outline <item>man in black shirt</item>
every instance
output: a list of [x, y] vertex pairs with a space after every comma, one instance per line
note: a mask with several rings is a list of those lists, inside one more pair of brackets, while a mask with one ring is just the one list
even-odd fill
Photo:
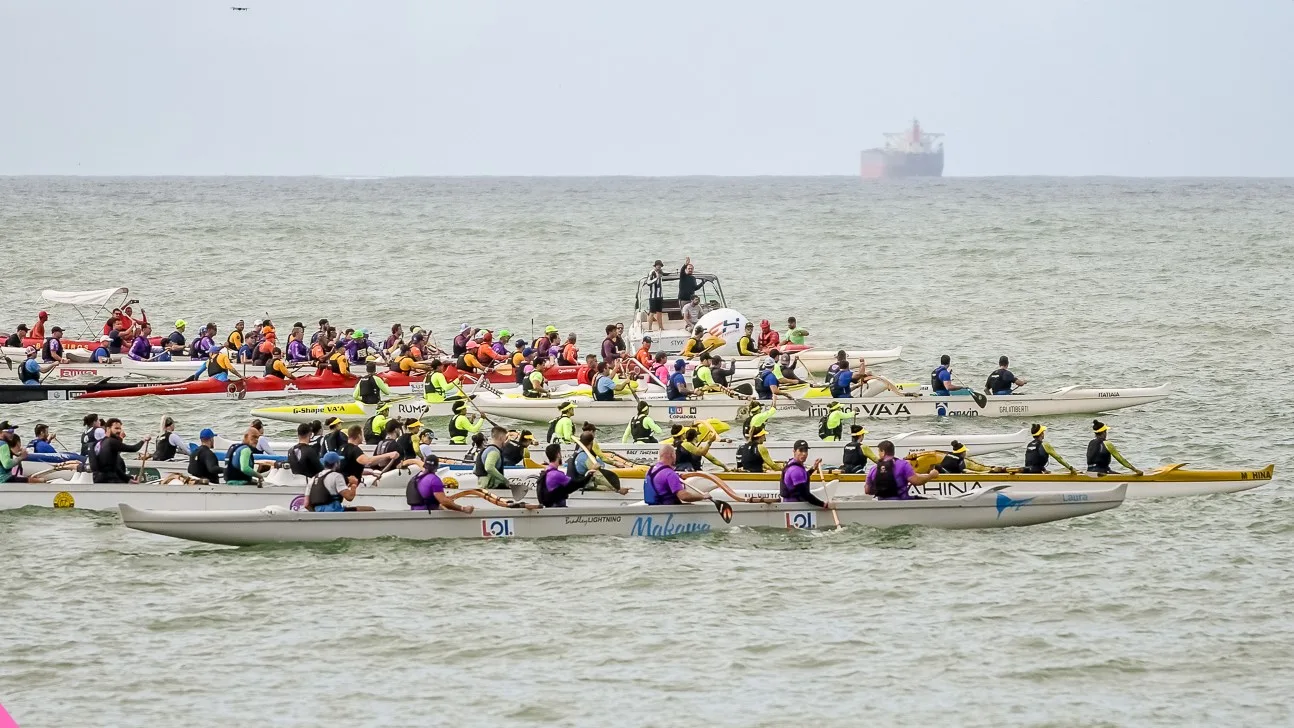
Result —
[[354, 424], [347, 430], [348, 441], [339, 452], [343, 459], [340, 469], [341, 474], [348, 479], [352, 477], [362, 484], [366, 467], [380, 467], [398, 457], [398, 453], [393, 451], [382, 455], [369, 455], [365, 453], [363, 447], [363, 427]]
[[124, 431], [121, 421], [115, 417], [106, 421], [107, 435], [97, 445], [94, 452], [95, 463], [93, 483], [127, 483], [131, 482], [124, 460], [121, 456], [121, 452], [139, 452], [152, 438], [148, 438], [133, 445], [124, 444]]
[[319, 452], [311, 442], [312, 431], [310, 423], [303, 423], [298, 426], [298, 443], [290, 448], [288, 452], [288, 462], [291, 473], [309, 478], [313, 478], [324, 470]]
[[187, 470], [189, 476], [212, 483], [220, 483], [221, 468], [217, 457], [213, 450], [215, 432], [207, 427], [200, 432], [200, 445], [189, 455], [189, 464]]
[[699, 287], [696, 279], [694, 275], [694, 268], [688, 256], [685, 261], [681, 268], [679, 275], [679, 288], [678, 297], [680, 308], [692, 299]]

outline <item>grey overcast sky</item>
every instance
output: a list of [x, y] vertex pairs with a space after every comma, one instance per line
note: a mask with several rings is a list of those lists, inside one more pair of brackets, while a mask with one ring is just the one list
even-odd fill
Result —
[[918, 116], [928, 130], [946, 133], [948, 175], [1293, 176], [1294, 162], [1294, 0], [969, 0], [871, 1], [655, 0], [649, 3], [551, 0], [382, 1], [2, 0], [0, 12], [0, 174], [678, 175], [855, 174], [859, 152]]

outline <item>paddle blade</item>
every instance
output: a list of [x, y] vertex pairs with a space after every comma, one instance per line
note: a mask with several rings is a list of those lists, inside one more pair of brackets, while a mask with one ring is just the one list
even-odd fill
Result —
[[720, 516], [724, 521], [726, 523], [731, 523], [733, 515], [733, 510], [730, 504], [724, 501], [715, 501], [714, 504]]
[[984, 394], [972, 390], [970, 395], [980, 409], [985, 407], [987, 403], [987, 399]]

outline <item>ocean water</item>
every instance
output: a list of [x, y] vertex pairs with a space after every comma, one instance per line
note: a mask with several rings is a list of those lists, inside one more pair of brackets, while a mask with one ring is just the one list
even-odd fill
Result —
[[[395, 321], [429, 327], [446, 341], [463, 321], [529, 333], [551, 323], [595, 346], [606, 323], [630, 319], [634, 282], [657, 257], [719, 274], [730, 305], [756, 320], [795, 315], [820, 346], [904, 347], [904, 361], [882, 367], [901, 381], [924, 381], [943, 352], [964, 381], [977, 386], [1005, 353], [1033, 390], [1082, 385], [1174, 385], [1169, 401], [1102, 416], [1121, 451], [1142, 468], [1175, 461], [1212, 469], [1277, 463], [1277, 480], [1248, 494], [1134, 503], [1089, 518], [1004, 532], [870, 531], [792, 534], [749, 531], [664, 541], [606, 539], [503, 543], [361, 543], [227, 550], [123, 530], [115, 514], [30, 509], [0, 513], [0, 537], [8, 562], [0, 577], [0, 699], [22, 726], [412, 725], [1271, 725], [1291, 722], [1287, 686], [1294, 647], [1294, 500], [1283, 478], [1294, 463], [1290, 265], [1294, 180], [948, 179], [872, 184], [849, 178], [512, 179], [0, 178], [0, 241], [8, 251], [0, 294], [0, 330], [35, 318], [41, 288], [71, 290], [128, 285], [154, 321], [231, 322], [269, 314], [276, 322], [329, 320], [382, 331]], [[188, 433], [245, 426], [249, 402], [139, 402], [98, 408], [125, 419], [129, 437], [154, 434], [167, 413]], [[40, 403], [0, 406], [0, 420], [50, 423], [72, 443], [85, 406]], [[1023, 421], [975, 419], [869, 424], [874, 435], [919, 429], [948, 434], [1015, 430]], [[1048, 436], [1071, 461], [1081, 461], [1090, 417], [1051, 418]], [[809, 420], [775, 422], [773, 437], [813, 436]], [[54, 323], [74, 323], [70, 310], [51, 308]], [[1015, 465], [1019, 451], [987, 459]]]

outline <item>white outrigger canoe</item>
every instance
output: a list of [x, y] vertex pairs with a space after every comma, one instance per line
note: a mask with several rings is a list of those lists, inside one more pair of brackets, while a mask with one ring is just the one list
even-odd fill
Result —
[[382, 409], [388, 417], [412, 418], [416, 419], [438, 417], [446, 418], [452, 415], [452, 402], [429, 403], [422, 398], [410, 397], [406, 399], [395, 399], [383, 404], [368, 405], [353, 401], [340, 403], [280, 406], [256, 408], [251, 411], [252, 417], [300, 424], [337, 417], [347, 424], [364, 422]]
[[[713, 419], [728, 422], [743, 418], [748, 407], [746, 401], [721, 395], [708, 395], [703, 398], [671, 401], [657, 395], [643, 397], [641, 401], [651, 403], [650, 415], [656, 422], [664, 424], [689, 424], [704, 420]], [[476, 406], [487, 415], [525, 422], [547, 422], [559, 416], [559, 406], [566, 400], [561, 398], [533, 398], [481, 395], [476, 398]], [[637, 414], [637, 402], [632, 399], [621, 399], [614, 401], [593, 401], [587, 398], [571, 398], [577, 405], [574, 417], [578, 422], [589, 422], [596, 426], [624, 426]]]
[[193, 541], [239, 546], [267, 543], [306, 543], [350, 539], [398, 538], [418, 540], [450, 538], [535, 538], [581, 536], [630, 536], [663, 537], [724, 531], [737, 527], [781, 529], [816, 529], [847, 525], [880, 528], [911, 526], [951, 529], [998, 528], [1031, 525], [1087, 515], [1114, 508], [1123, 502], [1126, 486], [1119, 485], [1075, 499], [1069, 493], [1023, 493], [985, 492], [953, 499], [910, 501], [871, 501], [842, 503], [833, 513], [801, 504], [761, 504], [727, 503], [668, 506], [632, 506], [550, 508], [538, 510], [483, 508], [469, 515], [451, 511], [393, 511], [318, 513], [272, 507], [255, 510], [223, 511], [151, 511], [120, 504], [123, 523], [133, 529]]
[[971, 395], [935, 396], [924, 390], [911, 396], [902, 396], [887, 392], [872, 397], [841, 399], [826, 397], [799, 396], [793, 403], [777, 403], [779, 412], [792, 406], [811, 418], [825, 417], [832, 401], [839, 402], [846, 413], [874, 419], [908, 417], [1012, 417], [1023, 418], [1070, 414], [1100, 413], [1152, 403], [1167, 398], [1170, 394], [1169, 384], [1153, 387], [1127, 388], [1082, 388], [1075, 386], [1065, 387], [1049, 393], [1000, 395], [986, 395], [984, 406], [979, 406]]

